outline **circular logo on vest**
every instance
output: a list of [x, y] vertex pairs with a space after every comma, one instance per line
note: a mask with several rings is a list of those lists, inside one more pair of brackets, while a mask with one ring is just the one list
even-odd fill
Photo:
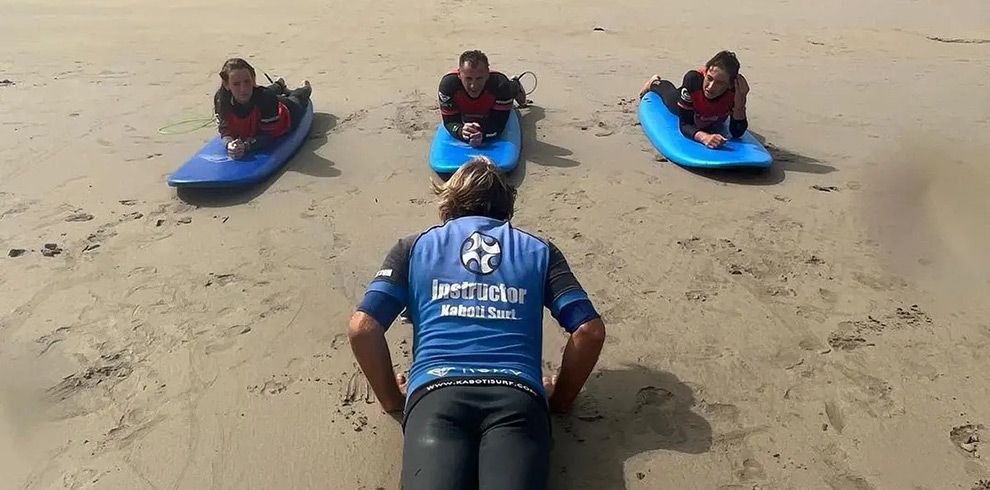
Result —
[[495, 271], [501, 263], [501, 247], [499, 242], [494, 238], [483, 234], [479, 232], [474, 232], [462, 243], [461, 252], [461, 260], [462, 264], [468, 271], [478, 274], [489, 274]]

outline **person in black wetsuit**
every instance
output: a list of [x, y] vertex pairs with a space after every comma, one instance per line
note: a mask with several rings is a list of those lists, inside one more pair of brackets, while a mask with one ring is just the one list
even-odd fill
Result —
[[739, 73], [740, 64], [735, 54], [729, 51], [721, 51], [708, 61], [704, 67], [688, 71], [684, 76], [681, 87], [675, 87], [673, 83], [656, 75], [646, 82], [640, 93], [640, 98], [652, 91], [660, 96], [668, 110], [679, 117], [681, 133], [686, 137], [712, 148], [719, 148], [726, 140], [723, 131], [725, 121], [729, 118], [729, 132], [732, 138], [739, 138], [744, 134], [748, 126], [746, 115], [746, 103], [749, 86], [744, 76]]
[[480, 146], [483, 142], [498, 136], [505, 127], [514, 100], [522, 108], [526, 103], [526, 95], [517, 77], [510, 79], [500, 72], [490, 70], [487, 56], [480, 51], [472, 50], [462, 53], [459, 59], [458, 70], [449, 73], [442, 77], [439, 87], [439, 105], [444, 125], [453, 137], [469, 143], [473, 147]]
[[253, 151], [263, 149], [298, 125], [310, 101], [312, 89], [308, 81], [304, 81], [303, 86], [293, 90], [287, 90], [285, 82], [280, 78], [268, 87], [257, 86], [255, 69], [246, 61], [240, 58], [231, 58], [226, 61], [219, 73], [222, 82], [214, 97], [214, 110], [220, 133], [226, 144], [228, 155], [234, 159], [239, 159]]

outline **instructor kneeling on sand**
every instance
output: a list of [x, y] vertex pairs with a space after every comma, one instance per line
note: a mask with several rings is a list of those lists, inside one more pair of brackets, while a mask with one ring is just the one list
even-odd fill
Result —
[[[604, 324], [561, 253], [553, 244], [510, 225], [516, 195], [490, 160], [478, 158], [465, 164], [444, 184], [437, 186], [441, 225], [399, 240], [389, 253], [349, 323], [349, 338], [356, 358], [386, 413], [405, 410], [402, 486], [405, 490], [480, 488], [517, 489], [544, 489], [547, 485], [550, 442], [550, 411], [567, 413], [595, 365], [606, 337]], [[403, 308], [408, 308], [414, 331], [414, 355], [409, 377], [395, 375], [385, 333]], [[547, 307], [563, 329], [571, 334], [563, 354], [560, 371], [551, 379], [542, 377], [542, 307]]]

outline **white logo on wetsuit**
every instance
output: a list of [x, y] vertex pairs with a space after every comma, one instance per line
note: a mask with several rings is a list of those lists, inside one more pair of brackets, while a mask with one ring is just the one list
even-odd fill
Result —
[[459, 370], [462, 375], [480, 375], [484, 374], [520, 376], [524, 373], [518, 370], [506, 368], [483, 368], [461, 367], [439, 367], [427, 371], [428, 374], [437, 377], [444, 377], [452, 371]]
[[501, 250], [500, 243], [494, 238], [483, 234], [479, 232], [474, 232], [462, 243], [461, 252], [461, 258], [462, 264], [468, 271], [478, 274], [489, 274], [495, 271], [501, 263]]
[[427, 371], [427, 373], [433, 376], [438, 377], [443, 377], [447, 375], [451, 371], [456, 368], [450, 367], [442, 367], [440, 368], [435, 368]]

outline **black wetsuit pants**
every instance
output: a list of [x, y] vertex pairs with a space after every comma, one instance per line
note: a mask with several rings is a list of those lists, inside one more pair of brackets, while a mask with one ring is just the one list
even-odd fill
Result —
[[673, 83], [667, 80], [661, 80], [652, 90], [660, 96], [668, 110], [675, 115], [679, 115], [679, 110], [678, 101], [680, 98], [680, 89], [674, 86]]
[[282, 91], [282, 86], [278, 84], [271, 84], [268, 88], [278, 95], [278, 99], [285, 105], [289, 112], [292, 123], [291, 127], [294, 128], [298, 126], [310, 102], [310, 97], [312, 92], [311, 88], [302, 87], [290, 90]]
[[509, 386], [445, 386], [425, 394], [412, 406], [405, 420], [402, 477], [402, 490], [545, 490], [549, 473], [550, 423], [546, 403], [537, 396]]

